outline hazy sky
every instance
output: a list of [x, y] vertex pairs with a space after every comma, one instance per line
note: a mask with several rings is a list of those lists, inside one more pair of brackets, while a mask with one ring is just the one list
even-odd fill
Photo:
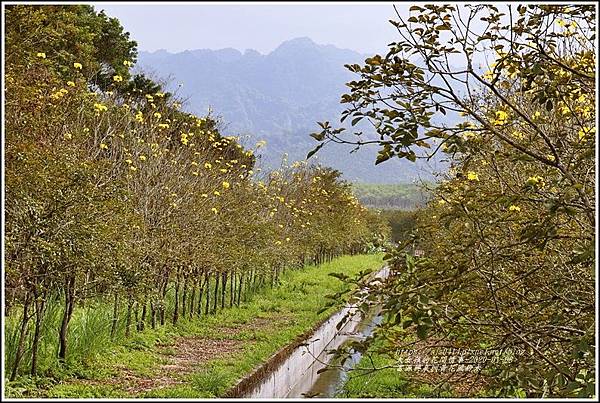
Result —
[[329, 44], [365, 53], [383, 52], [388, 43], [396, 39], [395, 28], [387, 21], [395, 16], [392, 3], [306, 3], [302, 4], [270, 3], [238, 4], [216, 3], [126, 4], [92, 3], [97, 10], [105, 10], [107, 14], [118, 18], [124, 27], [138, 43], [139, 50], [151, 51], [163, 49], [173, 52], [199, 48], [218, 49], [231, 47], [242, 51], [249, 48], [267, 54], [284, 41], [294, 38], [307, 36], [320, 44]]

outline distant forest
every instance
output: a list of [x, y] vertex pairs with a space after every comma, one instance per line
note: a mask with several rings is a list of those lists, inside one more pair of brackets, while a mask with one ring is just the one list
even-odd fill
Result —
[[361, 203], [369, 208], [376, 209], [388, 209], [412, 210], [424, 204], [426, 200], [426, 192], [417, 184], [384, 184], [362, 183], [353, 184], [353, 190], [355, 195]]

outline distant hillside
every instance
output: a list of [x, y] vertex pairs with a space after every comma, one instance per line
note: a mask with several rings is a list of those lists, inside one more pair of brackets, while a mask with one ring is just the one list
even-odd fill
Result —
[[406, 210], [410, 210], [420, 206], [425, 202], [426, 195], [417, 184], [384, 184], [362, 183], [355, 183], [353, 186], [353, 192], [362, 204], [370, 208], [392, 210], [399, 209]]
[[[217, 115], [221, 116], [228, 134], [250, 135], [251, 141], [266, 140], [268, 145], [262, 151], [264, 167], [278, 166], [283, 153], [288, 153], [290, 161], [304, 159], [306, 155], [317, 143], [308, 135], [317, 130], [316, 121], [328, 120], [336, 123], [343, 106], [339, 103], [340, 95], [346, 91], [345, 83], [357, 78], [343, 67], [346, 63], [362, 63], [367, 56], [350, 50], [336, 48], [331, 45], [318, 45], [308, 38], [298, 38], [283, 43], [271, 53], [264, 55], [252, 50], [247, 50], [243, 53], [234, 49], [208, 50], [190, 50], [173, 54], [163, 50], [150, 53], [140, 52], [137, 68], [152, 76], [166, 80], [171, 90], [176, 90], [187, 102], [187, 111], [203, 114], [211, 107]], [[419, 177], [429, 180], [433, 166], [422, 170], [422, 166], [405, 161], [393, 160], [379, 166], [374, 166], [376, 148], [367, 149], [348, 155], [353, 148], [349, 146], [332, 145], [322, 149], [317, 155], [317, 160], [342, 171], [348, 180], [375, 183], [388, 183], [409, 182]]]

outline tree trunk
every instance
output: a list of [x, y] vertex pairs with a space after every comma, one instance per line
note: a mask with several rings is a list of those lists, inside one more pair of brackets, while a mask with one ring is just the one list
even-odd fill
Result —
[[187, 300], [188, 279], [188, 276], [184, 276], [183, 292], [182, 301], [182, 306], [181, 304], [182, 309], [181, 316], [184, 317], [186, 316]]
[[215, 285], [213, 297], [213, 308], [212, 310], [213, 314], [216, 313], [218, 304], [218, 294], [219, 278], [220, 278], [218, 274], [216, 275], [215, 276]]
[[35, 317], [36, 317], [34, 330], [34, 334], [32, 346], [31, 365], [31, 375], [35, 377], [37, 370], [37, 355], [38, 351], [42, 319], [45, 306], [45, 293], [40, 296], [36, 290], [34, 293], [34, 299]]
[[209, 311], [210, 299], [210, 286], [209, 282], [210, 278], [208, 276], [208, 272], [207, 274], [206, 295], [205, 310], [205, 315], [208, 315]]
[[25, 340], [28, 332], [28, 324], [33, 314], [30, 314], [29, 312], [31, 304], [31, 295], [28, 291], [25, 296], [25, 300], [23, 303], [23, 316], [21, 321], [21, 325], [19, 333], [19, 337], [15, 356], [10, 377], [10, 381], [14, 381], [18, 372], [19, 365], [24, 353]]
[[[204, 283], [201, 284], [201, 286], [199, 290], [198, 309], [198, 316], [201, 316], [202, 310], [202, 297], [204, 293], [208, 286], [209, 275], [207, 271], [204, 275]], [[208, 295], [208, 292], [205, 293]]]
[[134, 318], [135, 326], [136, 330], [139, 330], [139, 310], [140, 306], [139, 302], [136, 301], [134, 304], [135, 307], [134, 312]]
[[115, 335], [118, 322], [118, 293], [119, 292], [115, 291], [114, 298], [113, 313], [111, 331], [110, 336], [111, 334], [111, 338], [114, 338]]
[[229, 303], [229, 304], [230, 309], [233, 305], [235, 298], [235, 290], [237, 281], [235, 271], [231, 273], [230, 284]]
[[131, 331], [131, 326], [132, 310], [134, 302], [133, 296], [130, 295], [128, 299], [127, 309], [126, 318], [125, 335], [127, 338], [130, 337]]
[[156, 318], [157, 314], [156, 301], [152, 301], [150, 302], [151, 314], [151, 328], [154, 329], [156, 328]]
[[145, 327], [145, 323], [147, 312], [147, 302], [145, 298], [144, 299], [142, 307], [142, 311], [140, 320], [138, 324], [138, 330], [139, 332], [143, 331]]
[[59, 333], [59, 354], [58, 352], [59, 361], [64, 362], [66, 358], [67, 348], [67, 341], [68, 325], [73, 311], [74, 305], [74, 293], [75, 277], [71, 276], [66, 279], [65, 286], [65, 310], [63, 316]]
[[237, 292], [237, 304], [235, 305], [239, 306], [240, 305], [241, 295], [243, 288], [243, 284], [244, 272], [240, 273], [240, 277], [239, 284]]
[[189, 305], [189, 317], [192, 318], [194, 313], [195, 301], [196, 293], [198, 285], [198, 281], [196, 278], [193, 283], [192, 291], [191, 293]]
[[180, 281], [179, 270], [176, 275], [175, 292], [175, 298], [174, 296], [175, 303], [173, 315], [173, 324], [176, 324], [179, 316], [179, 295]]
[[164, 272], [162, 282], [162, 286], [160, 296], [161, 294], [161, 299], [159, 302], [160, 326], [164, 326], [165, 322], [166, 312], [166, 296], [169, 282], [170, 272], [168, 268], [164, 266]]
[[228, 277], [227, 273], [225, 270], [222, 274], [221, 296], [221, 308], [224, 309], [225, 307], [226, 292], [227, 288], [226, 288]]

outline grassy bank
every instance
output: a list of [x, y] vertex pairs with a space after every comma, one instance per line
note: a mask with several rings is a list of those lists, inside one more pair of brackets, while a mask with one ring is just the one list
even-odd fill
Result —
[[[181, 320], [176, 326], [168, 325], [155, 330], [147, 329], [128, 338], [110, 342], [106, 340], [97, 341], [105, 346], [79, 362], [69, 362], [60, 370], [46, 371], [45, 376], [36, 378], [22, 377], [6, 385], [6, 395], [12, 397], [220, 397], [243, 376], [262, 363], [272, 354], [332, 312], [317, 313], [326, 303], [325, 296], [344, 287], [343, 283], [328, 273], [341, 272], [351, 275], [365, 269], [374, 269], [382, 266], [382, 255], [342, 256], [319, 266], [309, 266], [301, 270], [289, 271], [282, 275], [280, 285], [260, 291], [252, 300], [237, 307], [226, 309], [214, 315], [192, 320]], [[93, 326], [85, 321], [85, 310], [79, 313], [73, 330], [92, 332]]]
[[[349, 374], [346, 382], [336, 397], [345, 398], [449, 398], [472, 397], [495, 397], [485, 392], [485, 383], [482, 376], [469, 373], [460, 373], [452, 374], [448, 372], [437, 373], [416, 371], [405, 372], [397, 370], [397, 360], [393, 359], [386, 355], [371, 352], [363, 357]], [[517, 395], [512, 397], [523, 397]]]
[[413, 398], [436, 397], [449, 397], [447, 394], [434, 392], [432, 387], [426, 383], [420, 383], [414, 382], [408, 374], [400, 372], [395, 368], [388, 368], [372, 371], [372, 367], [381, 368], [394, 364], [393, 360], [384, 356], [373, 353], [370, 357], [363, 357], [359, 362], [354, 370], [350, 372], [348, 379], [343, 388], [337, 397], [346, 398]]

